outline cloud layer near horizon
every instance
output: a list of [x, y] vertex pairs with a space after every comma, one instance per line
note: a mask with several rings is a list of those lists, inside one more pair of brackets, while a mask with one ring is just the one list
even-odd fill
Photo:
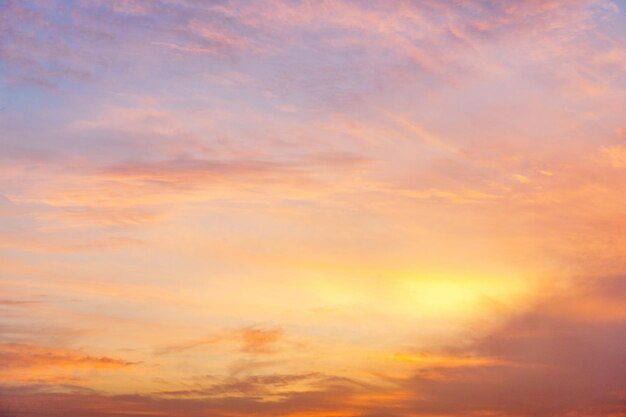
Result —
[[626, 412], [626, 259], [626, 19], [623, 2], [613, 0], [325, 1], [57, 0], [33, 1], [0, 0], [0, 417], [184, 416], [361, 417], [508, 416], [617, 417]]

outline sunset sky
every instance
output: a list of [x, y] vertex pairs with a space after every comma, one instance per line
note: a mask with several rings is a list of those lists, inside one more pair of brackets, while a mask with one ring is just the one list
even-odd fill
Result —
[[0, 0], [0, 417], [626, 417], [626, 0]]

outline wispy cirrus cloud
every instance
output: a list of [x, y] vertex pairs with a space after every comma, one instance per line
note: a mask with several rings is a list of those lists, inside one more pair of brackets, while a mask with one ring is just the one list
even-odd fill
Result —
[[239, 350], [243, 353], [250, 353], [255, 354], [272, 352], [272, 347], [283, 337], [283, 333], [280, 329], [268, 328], [270, 329], [255, 327], [249, 327], [236, 331], [226, 331], [214, 336], [196, 340], [190, 341], [186, 343], [169, 346], [158, 349], [155, 353], [158, 355], [175, 354], [200, 347], [209, 346], [220, 343], [234, 341], [240, 343]]
[[1, 354], [3, 359], [0, 366], [6, 370], [7, 369], [42, 367], [89, 368], [119, 368], [132, 365], [133, 363], [107, 357], [98, 357], [85, 355], [73, 350], [16, 344], [8, 344], [4, 343], [0, 347]]

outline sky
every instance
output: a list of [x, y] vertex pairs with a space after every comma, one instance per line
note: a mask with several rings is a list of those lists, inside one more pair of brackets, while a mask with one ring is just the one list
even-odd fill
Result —
[[617, 417], [626, 415], [626, 2], [605, 0], [0, 0], [0, 417]]

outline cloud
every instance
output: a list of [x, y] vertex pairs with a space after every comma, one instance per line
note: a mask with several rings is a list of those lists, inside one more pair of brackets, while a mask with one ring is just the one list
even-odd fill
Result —
[[[498, 359], [478, 365], [448, 367], [433, 365], [431, 369], [405, 382], [415, 396], [407, 405], [412, 411], [425, 414], [478, 415], [488, 412], [504, 415], [527, 416], [586, 415], [613, 415], [626, 410], [623, 394], [626, 390], [626, 365], [623, 360], [623, 347], [626, 342], [626, 323], [623, 312], [626, 280], [622, 277], [605, 279], [583, 292], [557, 295], [540, 300], [534, 308], [509, 320], [493, 332], [476, 340], [466, 351]], [[573, 309], [577, 309], [588, 299], [604, 300], [592, 310], [587, 310], [582, 314], [571, 314]], [[607, 307], [617, 302], [623, 311]]]
[[[222, 390], [225, 395], [216, 397], [186, 398], [187, 393], [181, 392], [163, 396], [129, 395], [108, 396], [96, 393], [67, 392], [55, 392], [40, 386], [35, 385], [20, 387], [0, 386], [0, 396], [6, 398], [0, 411], [9, 417], [25, 415], [36, 417], [50, 415], [50, 409], [69, 417], [89, 415], [96, 417], [114, 414], [168, 416], [170, 417], [230, 416], [260, 415], [275, 416], [294, 416], [304, 414], [318, 416], [339, 415], [359, 415], [358, 410], [362, 408], [362, 399], [366, 398], [368, 390], [360, 386], [356, 386], [349, 381], [315, 374], [307, 375], [292, 374], [254, 377], [228, 385], [215, 386], [216, 391]], [[229, 395], [235, 391], [239, 393], [247, 391], [252, 386], [280, 386], [284, 383], [291, 383], [309, 380], [317, 381], [318, 386], [315, 390], [299, 392], [288, 391], [280, 398], [269, 401], [255, 395]]]
[[43, 301], [39, 300], [33, 300], [11, 299], [0, 299], [0, 308], [2, 307], [6, 307], [10, 308], [15, 307], [19, 308], [20, 307], [28, 307], [39, 304]]
[[[593, 50], [597, 43], [588, 37], [596, 22], [617, 14], [613, 3], [603, 0], [533, 2], [483, 1], [471, 3], [437, 3], [429, 1], [381, 3], [328, 0], [314, 6], [304, 2], [280, 1], [231, 1], [206, 4], [174, 1], [130, 2], [83, 1], [68, 4], [59, 0], [47, 3], [4, 1], [4, 42], [0, 48], [13, 82], [60, 86], [62, 80], [104, 79], [111, 75], [123, 79], [147, 65], [159, 65], [167, 73], [183, 71], [194, 75], [199, 67], [231, 67], [234, 62], [251, 62], [263, 69], [255, 74], [257, 84], [282, 97], [306, 107], [340, 109], [353, 106], [358, 108], [382, 91], [405, 88], [408, 83], [430, 90], [435, 85], [463, 80], [481, 74], [501, 71], [508, 64], [489, 54], [492, 45], [521, 45], [529, 52], [527, 56], [542, 64], [542, 70], [569, 84], [598, 84], [585, 67], [599, 67], [609, 70], [622, 60], [617, 42], [600, 51]], [[581, 62], [581, 52], [593, 58]], [[569, 60], [581, 65], [560, 65]], [[613, 71], [615, 81], [619, 81], [618, 71]], [[174, 65], [181, 60], [189, 65]]]
[[281, 398], [297, 390], [305, 390], [310, 389], [310, 384], [314, 385], [326, 380], [328, 377], [319, 373], [305, 373], [303, 374], [280, 374], [250, 375], [243, 377], [231, 377], [224, 381], [204, 387], [189, 390], [165, 391], [156, 393], [156, 395], [167, 398], [195, 398], [220, 397], [232, 395], [241, 396], [270, 398], [274, 397]]
[[102, 369], [113, 368], [122, 368], [132, 365], [133, 363], [107, 357], [96, 357], [83, 354], [77, 351], [67, 349], [53, 348], [19, 344], [9, 344], [5, 343], [0, 345], [0, 368], [5, 369], [43, 367], [90, 368], [98, 368]]
[[2, 35], [0, 39], [0, 54], [6, 69], [4, 81], [13, 84], [28, 84], [49, 88], [64, 80], [77, 80], [84, 81], [90, 77], [99, 60], [94, 50], [96, 46], [100, 47], [108, 42], [108, 33], [78, 25], [66, 25], [60, 22], [59, 17], [65, 13], [70, 13], [70, 6], [62, 2], [43, 3], [23, 2], [7, 0], [0, 3]]
[[[538, 416], [563, 417], [623, 414], [626, 377], [623, 364], [624, 304], [626, 174], [623, 144], [624, 90], [623, 12], [610, 0], [351, 1], [227, 0], [204, 2], [184, 0], [0, 0], [1, 101], [0, 176], [0, 287], [10, 289], [0, 300], [0, 417], [148, 415], [170, 417], [267, 415], [273, 417]], [[468, 323], [482, 316], [490, 325]]]
[[602, 148], [605, 154], [609, 160], [612, 166], [616, 168], [626, 168], [626, 147], [618, 145]]
[[453, 368], [458, 367], [462, 368], [475, 367], [482, 367], [492, 365], [502, 365], [507, 363], [495, 358], [466, 356], [464, 357], [455, 356], [435, 355], [424, 353], [419, 354], [405, 353], [400, 353], [389, 356], [391, 359], [413, 364], [428, 368], [432, 367], [439, 368]]
[[242, 351], [246, 353], [271, 353], [273, 345], [281, 339], [283, 335], [282, 331], [278, 329], [267, 329], [253, 328], [245, 328], [241, 333], [242, 341]]
[[[259, 415], [284, 416], [309, 415], [372, 416], [509, 415], [518, 417], [579, 415], [600, 416], [617, 416], [626, 409], [624, 398], [626, 375], [623, 359], [623, 347], [626, 342], [624, 303], [626, 280], [622, 277], [587, 280], [565, 290], [540, 296], [526, 311], [516, 314], [487, 332], [479, 326], [473, 339], [445, 348], [440, 353], [400, 354], [391, 358], [414, 370], [410, 378], [382, 372], [370, 383], [363, 383], [356, 379], [313, 372], [288, 374], [282, 373], [233, 375], [225, 378], [196, 379], [186, 388], [160, 391], [147, 395], [107, 395], [91, 392], [83, 393], [69, 392], [68, 388], [48, 386], [0, 387], [4, 399], [3, 410], [6, 416], [48, 416], [50, 408], [46, 405], [55, 404], [55, 410], [68, 417], [83, 415], [97, 416], [118, 413], [178, 416], [226, 415], [230, 416]], [[270, 329], [245, 328], [238, 331], [244, 354], [249, 341], [257, 352], [276, 342], [276, 332]], [[128, 365], [107, 359], [44, 351], [43, 355], [51, 365], [67, 366], [67, 356], [91, 366]], [[41, 350], [26, 348], [26, 357], [37, 356]]]
[[[331, 179], [350, 171], [358, 173], [366, 163], [365, 159], [341, 154], [332, 156], [312, 154], [295, 160], [283, 161], [272, 160], [180, 158], [151, 161], [141, 160], [111, 164], [98, 169], [88, 168], [83, 172], [65, 173], [56, 174], [44, 184], [39, 182], [46, 173], [46, 169], [30, 172], [28, 176], [35, 174], [36, 184], [11, 194], [11, 200], [19, 205], [42, 206], [48, 208], [36, 216], [41, 220], [51, 221], [60, 220], [73, 226], [92, 225], [130, 227], [163, 220], [175, 205], [180, 207], [190, 203], [239, 196], [254, 200], [260, 198], [262, 190], [283, 190], [302, 195], [328, 193], [337, 185], [332, 185]], [[124, 237], [115, 237], [117, 242], [134, 240]], [[94, 246], [96, 242], [85, 244]]]
[[197, 348], [214, 345], [220, 343], [230, 343], [235, 342], [240, 345], [239, 351], [243, 353], [255, 354], [272, 353], [275, 345], [282, 339], [284, 335], [282, 330], [277, 328], [246, 327], [241, 329], [232, 331], [225, 331], [209, 337], [190, 341], [161, 348], [156, 350], [154, 354], [161, 355], [165, 355], [178, 353]]
[[126, 370], [137, 363], [104, 356], [92, 356], [76, 350], [30, 344], [16, 343], [0, 343], [0, 386], [4, 383], [17, 384], [40, 383], [49, 388], [57, 387], [68, 383], [75, 384], [85, 387], [95, 379], [101, 372], [112, 373]]

